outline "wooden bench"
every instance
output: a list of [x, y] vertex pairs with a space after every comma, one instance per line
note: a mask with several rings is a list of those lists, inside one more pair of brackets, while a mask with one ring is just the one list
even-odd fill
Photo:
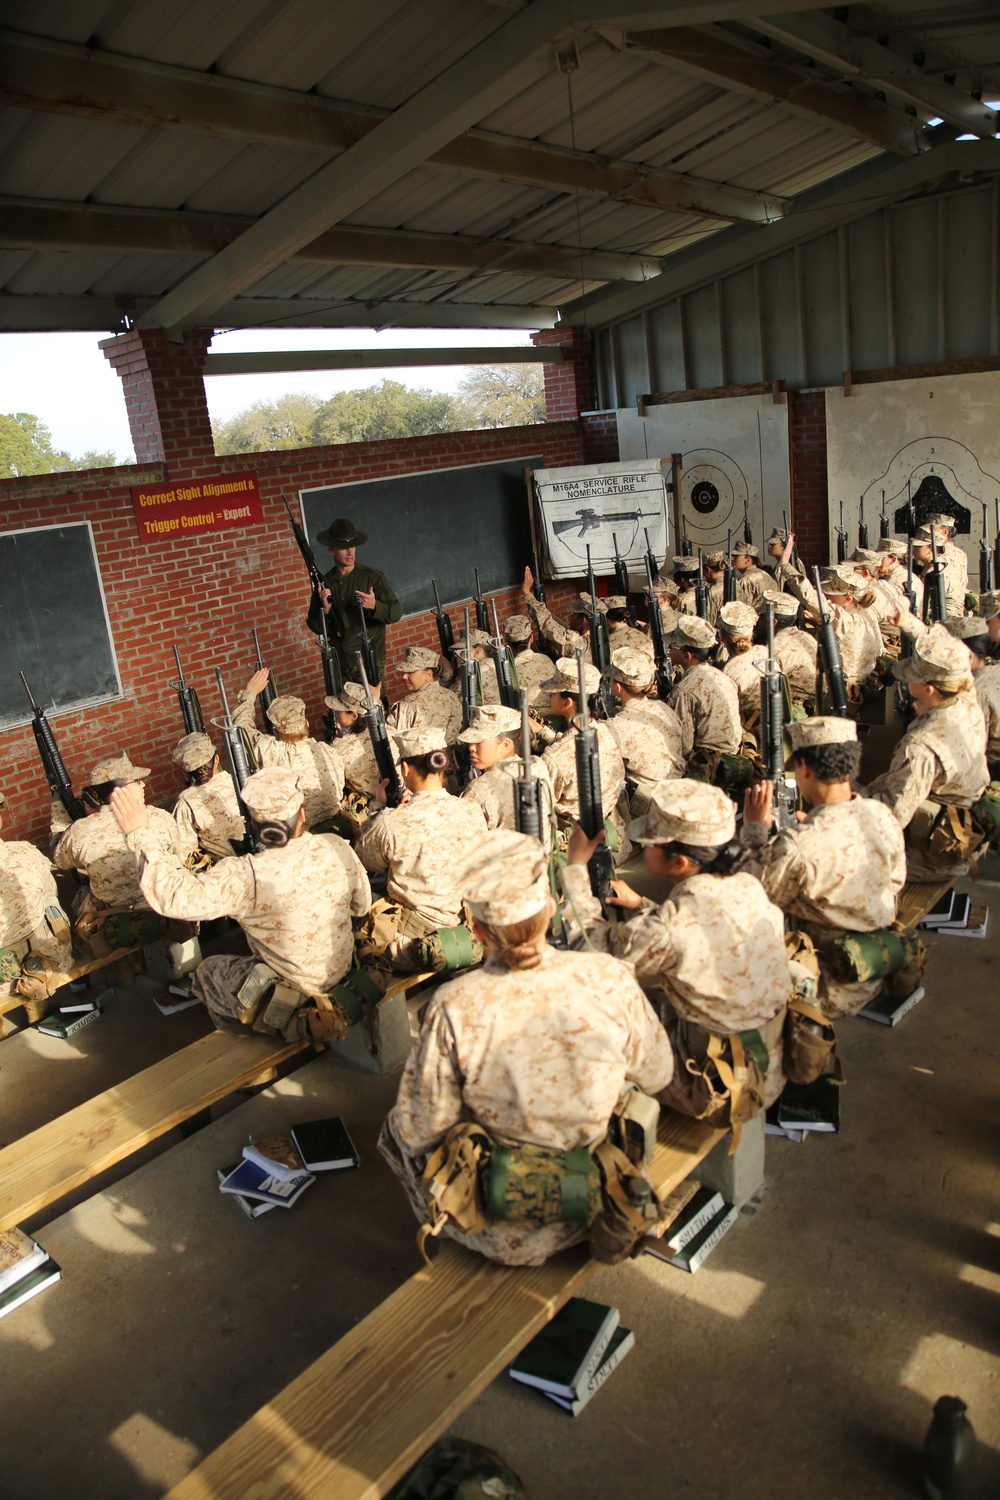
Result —
[[[0, 998], [0, 1037], [15, 1033], [19, 1028], [3, 1021], [5, 1015], [23, 1007], [28, 1024], [41, 1020], [50, 1011], [52, 996], [39, 1000], [31, 1000], [15, 995]], [[126, 948], [117, 949], [102, 957], [82, 959], [62, 975], [61, 986], [74, 982], [90, 973], [111, 965], [120, 960], [141, 950], [142, 944]]]
[[[598, 1267], [582, 1246], [559, 1255], [538, 1268], [505, 1268], [445, 1241], [430, 1266], [418, 1272], [257, 1413], [168, 1493], [167, 1500], [287, 1500], [373, 1500], [381, 1496], [499, 1373]], [[727, 1133], [671, 1111], [662, 1116], [651, 1173], [658, 1190], [665, 1194], [686, 1178]]]
[[[0, 1150], [0, 1230], [18, 1224], [206, 1108], [293, 1057], [316, 1051], [312, 1043], [233, 1032], [212, 1032]], [[383, 1001], [427, 981], [430, 973], [400, 976], [389, 984]]]
[[914, 928], [954, 885], [953, 879], [935, 883], [906, 883], [901, 891], [897, 906], [897, 919], [905, 928]]

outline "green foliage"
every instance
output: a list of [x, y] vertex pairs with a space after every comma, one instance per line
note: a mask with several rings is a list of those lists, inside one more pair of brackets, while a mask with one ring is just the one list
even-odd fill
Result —
[[384, 379], [378, 383], [362, 389], [337, 393], [319, 409], [314, 426], [314, 443], [333, 443], [376, 441], [455, 430], [460, 424], [456, 419], [455, 398], [447, 393], [437, 393], [425, 388], [411, 388], [397, 381]]
[[0, 479], [58, 472], [65, 472], [117, 466], [118, 460], [113, 452], [98, 452], [91, 450], [74, 459], [66, 453], [55, 449], [49, 429], [36, 415], [20, 412], [15, 414], [0, 414]]
[[304, 392], [288, 393], [274, 402], [257, 401], [227, 420], [213, 423], [213, 435], [216, 452], [220, 454], [287, 449], [308, 446], [314, 442], [313, 427], [321, 403], [318, 397]]
[[545, 420], [544, 382], [541, 366], [532, 364], [498, 364], [471, 369], [461, 382], [458, 389], [458, 404], [461, 426], [471, 428], [491, 428], [538, 423]]

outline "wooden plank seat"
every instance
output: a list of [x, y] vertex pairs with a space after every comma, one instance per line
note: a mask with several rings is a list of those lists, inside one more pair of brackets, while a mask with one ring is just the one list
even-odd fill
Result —
[[[18, 1224], [222, 1098], [253, 1082], [262, 1074], [297, 1055], [315, 1051], [312, 1043], [233, 1032], [212, 1032], [0, 1150], [0, 1229]], [[431, 978], [427, 972], [397, 977], [389, 984], [382, 1002]]]
[[[504, 1368], [598, 1267], [581, 1245], [536, 1268], [506, 1268], [444, 1241], [431, 1265], [419, 1271], [248, 1421], [168, 1493], [167, 1500], [240, 1500], [251, 1493], [255, 1500], [371, 1500], [381, 1496]], [[661, 1119], [651, 1175], [659, 1191], [665, 1194], [690, 1174], [726, 1132], [668, 1110]]]
[[[142, 945], [134, 945], [130, 947], [117, 949], [102, 957], [82, 958], [63, 973], [60, 987], [76, 981], [90, 973], [111, 965], [124, 958], [141, 950]], [[50, 1010], [52, 997], [42, 1000], [31, 1000], [15, 995], [0, 998], [0, 1017], [23, 1007], [29, 1022], [40, 1020]]]
[[954, 885], [953, 879], [934, 883], [917, 883], [907, 882], [901, 891], [897, 906], [897, 919], [905, 928], [914, 928]]

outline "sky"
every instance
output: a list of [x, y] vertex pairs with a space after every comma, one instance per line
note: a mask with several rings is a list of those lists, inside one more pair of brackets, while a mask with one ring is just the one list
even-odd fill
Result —
[[[28, 412], [40, 418], [50, 430], [56, 448], [75, 457], [86, 451], [114, 452], [119, 460], [133, 461], [132, 447], [121, 384], [98, 346], [104, 335], [95, 333], [0, 334], [0, 413]], [[257, 400], [273, 400], [289, 392], [306, 391], [325, 399], [337, 392], [374, 384], [385, 378], [438, 391], [453, 391], [467, 372], [468, 366], [407, 367], [401, 369], [295, 372], [288, 374], [213, 376], [205, 381], [211, 418], [225, 420]], [[528, 330], [432, 330], [299, 329], [293, 330], [243, 330], [215, 336], [211, 352], [264, 352], [273, 350], [411, 348], [529, 345]]]

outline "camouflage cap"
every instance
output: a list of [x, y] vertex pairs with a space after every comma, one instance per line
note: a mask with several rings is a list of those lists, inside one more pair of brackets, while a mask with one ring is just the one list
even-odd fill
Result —
[[244, 784], [242, 798], [247, 810], [256, 822], [292, 822], [303, 803], [303, 794], [297, 773], [281, 767], [268, 767], [253, 773]]
[[774, 526], [771, 533], [766, 540], [766, 545], [778, 544], [784, 547], [788, 540], [788, 531], [782, 527]]
[[765, 614], [767, 603], [773, 604], [776, 618], [789, 618], [797, 615], [799, 607], [799, 602], [794, 596], [775, 589], [763, 590], [761, 614]]
[[691, 556], [676, 556], [671, 559], [673, 573], [690, 574], [697, 574], [702, 570], [698, 558]]
[[208, 735], [202, 732], [195, 732], [185, 736], [180, 740], [172, 754], [172, 762], [186, 772], [193, 771], [209, 763], [217, 753], [216, 748]]
[[[541, 691], [579, 696], [579, 677], [576, 658], [562, 657], [556, 661], [554, 674], [539, 685]], [[600, 686], [600, 673], [596, 667], [589, 663], [584, 663], [584, 683], [587, 696], [592, 696]]]
[[758, 549], [755, 543], [741, 540], [734, 545], [732, 555], [735, 556], [744, 556], [759, 557]]
[[503, 632], [509, 642], [518, 643], [531, 639], [532, 629], [530, 618], [525, 615], [517, 614], [508, 618], [503, 625]]
[[475, 711], [473, 720], [468, 729], [462, 731], [458, 736], [459, 741], [470, 744], [485, 742], [502, 736], [516, 739], [520, 732], [521, 716], [518, 710], [498, 704], [481, 705]]
[[731, 636], [748, 636], [752, 634], [757, 621], [757, 612], [749, 605], [739, 601], [732, 601], [725, 604], [720, 608], [717, 619], [718, 626]]
[[715, 569], [723, 568], [727, 565], [728, 559], [724, 551], [713, 551], [703, 555], [704, 564]]
[[127, 783], [143, 780], [151, 775], [150, 769], [133, 764], [126, 751], [122, 750], [118, 756], [101, 760], [93, 767], [89, 785], [98, 786], [111, 781]]
[[880, 538], [877, 550], [878, 555], [889, 554], [896, 558], [904, 558], [908, 555], [906, 543], [891, 537]]
[[928, 519], [928, 524], [932, 525], [938, 528], [948, 527], [954, 529], [956, 524], [956, 520], [954, 516], [946, 513], [934, 513]]
[[668, 643], [671, 646], [683, 649], [701, 649], [715, 646], [717, 642], [716, 630], [699, 616], [679, 613]]
[[605, 611], [620, 610], [625, 610], [628, 606], [627, 598], [623, 596], [608, 596], [601, 602]]
[[854, 550], [849, 560], [855, 564], [859, 564], [866, 567], [873, 567], [879, 560], [879, 553], [874, 549], [857, 546]]
[[492, 925], [504, 926], [528, 920], [544, 907], [549, 897], [547, 855], [536, 838], [501, 828], [486, 834], [454, 872], [455, 887], [469, 904], [474, 918]]
[[414, 727], [392, 736], [400, 759], [411, 760], [428, 754], [437, 750], [446, 750], [447, 744], [443, 729], [436, 727]]
[[327, 707], [335, 711], [356, 713], [363, 711], [365, 694], [363, 686], [359, 683], [349, 680], [344, 682], [340, 696], [326, 696], [323, 701]]
[[831, 716], [816, 716], [797, 721], [791, 721], [786, 727], [790, 742], [792, 753], [801, 749], [815, 746], [857, 742], [857, 729], [854, 720]]
[[980, 616], [986, 621], [1000, 614], [1000, 592], [994, 591], [987, 591], [980, 595], [978, 608]]
[[825, 569], [821, 581], [823, 593], [828, 596], [835, 595], [844, 595], [854, 598], [864, 591], [864, 581], [845, 564], [837, 567], [829, 567]]
[[655, 590], [657, 594], [664, 594], [672, 598], [677, 597], [678, 593], [678, 589], [676, 584], [671, 576], [661, 571], [658, 571], [654, 585]]
[[628, 824], [627, 833], [631, 841], [643, 844], [662, 844], [677, 842], [698, 846], [719, 847], [731, 841], [735, 835], [737, 808], [725, 792], [706, 783], [685, 778], [679, 778], [660, 782], [651, 790], [649, 807], [643, 815]]
[[959, 640], [966, 641], [979, 637], [987, 635], [987, 622], [980, 614], [949, 619], [945, 623], [946, 629]]
[[588, 592], [581, 592], [577, 599], [577, 612], [592, 616], [597, 612], [604, 613], [607, 606], [604, 599], [596, 599]]
[[927, 526], [920, 526], [913, 533], [913, 540], [914, 544], [931, 545], [932, 539], [931, 529]]
[[622, 647], [612, 652], [610, 676], [632, 691], [640, 692], [649, 687], [654, 680], [655, 670], [655, 661], [646, 651], [632, 647]]
[[408, 673], [420, 670], [436, 669], [439, 662], [439, 654], [432, 649], [420, 646], [408, 646], [398, 668], [401, 673]]
[[266, 710], [266, 717], [278, 729], [284, 732], [293, 733], [308, 729], [306, 706], [302, 699], [294, 696], [280, 696], [275, 698]]
[[938, 685], [955, 684], [950, 690], [955, 691], [959, 685], [971, 680], [971, 658], [968, 648], [942, 625], [934, 624], [914, 639], [912, 655], [908, 658], [898, 660], [893, 663], [893, 673], [897, 679], [906, 682], [916, 681]]

